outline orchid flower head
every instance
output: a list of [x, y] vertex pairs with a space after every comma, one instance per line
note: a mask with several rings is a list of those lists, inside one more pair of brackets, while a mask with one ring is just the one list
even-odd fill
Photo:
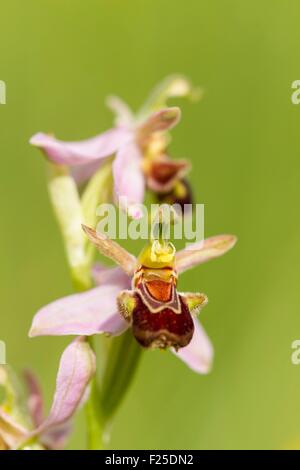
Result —
[[[115, 126], [103, 133], [91, 138], [81, 141], [62, 141], [52, 135], [40, 132], [34, 135], [30, 140], [31, 144], [41, 149], [48, 159], [55, 164], [69, 167], [77, 183], [81, 183], [89, 179], [109, 157], [113, 157], [112, 170], [115, 202], [130, 213], [130, 207], [143, 202], [146, 187], [157, 193], [165, 193], [171, 191], [177, 182], [188, 172], [189, 166], [186, 160], [172, 160], [167, 154], [167, 147], [170, 139], [169, 132], [180, 120], [181, 112], [178, 107], [167, 107], [168, 98], [181, 97], [195, 97], [197, 93], [189, 80], [181, 76], [170, 76], [160, 86], [156, 88], [139, 112], [133, 113], [127, 105], [118, 97], [109, 97], [107, 104], [116, 115]], [[126, 207], [122, 207], [122, 201], [127, 201]]]
[[166, 239], [163, 246], [160, 240], [152, 240], [137, 258], [122, 247], [115, 241], [87, 226], [83, 226], [84, 231], [90, 240], [102, 254], [115, 262], [119, 268], [96, 268], [95, 279], [102, 283], [88, 291], [71, 295], [55, 301], [44, 307], [35, 315], [30, 332], [30, 336], [53, 335], [83, 335], [87, 336], [97, 334], [120, 335], [130, 327], [136, 339], [144, 348], [168, 348], [197, 372], [203, 373], [208, 372], [211, 366], [213, 351], [212, 347], [196, 316], [207, 303], [207, 297], [201, 293], [192, 294], [178, 293], [176, 288], [178, 275], [188, 269], [224, 254], [235, 245], [236, 237], [232, 235], [222, 235], [206, 239], [202, 243], [177, 252]]

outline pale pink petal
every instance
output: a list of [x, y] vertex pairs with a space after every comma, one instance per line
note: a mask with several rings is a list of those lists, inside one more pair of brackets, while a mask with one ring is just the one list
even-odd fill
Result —
[[35, 315], [29, 335], [30, 337], [50, 335], [90, 335], [104, 333], [115, 335], [119, 335], [127, 329], [128, 325], [119, 313], [117, 309], [116, 299], [120, 289], [120, 285], [104, 285], [82, 293], [75, 294], [55, 301], [44, 307]]
[[51, 431], [57, 432], [60, 427], [69, 421], [80, 405], [90, 381], [94, 375], [96, 370], [95, 355], [88, 343], [84, 338], [81, 337], [74, 340], [64, 351], [61, 358], [56, 381], [56, 388], [50, 412], [43, 424], [39, 428], [34, 431], [34, 434], [47, 434]]
[[[62, 423], [63, 424], [56, 425], [47, 429], [42, 432], [41, 439], [44, 445], [49, 449], [57, 450], [65, 447], [67, 439], [68, 439], [72, 431], [72, 419], [69, 419]], [[81, 409], [89, 398], [90, 392], [90, 384], [88, 384], [84, 391], [82, 396], [77, 406], [77, 412]]]
[[72, 428], [71, 419], [60, 425], [55, 426], [49, 430], [45, 430], [41, 435], [41, 440], [43, 444], [48, 448], [46, 449], [55, 450], [59, 450], [64, 448], [67, 440], [71, 434]]
[[142, 141], [156, 132], [166, 131], [174, 127], [179, 122], [181, 115], [180, 108], [176, 107], [168, 107], [170, 108], [165, 108], [153, 113], [147, 119], [147, 120], [140, 124], [137, 131], [138, 139]]
[[211, 342], [203, 328], [199, 323], [198, 319], [194, 319], [195, 331], [192, 339], [188, 346], [182, 348], [177, 352], [174, 350], [171, 351], [184, 362], [193, 370], [198, 373], [203, 374], [207, 374], [211, 370], [213, 359], [213, 348]]
[[[35, 428], [39, 428], [42, 424], [45, 418], [44, 417], [43, 400], [40, 386], [34, 374], [30, 371], [25, 371], [24, 375], [29, 395], [28, 400], [28, 408]], [[71, 425], [70, 420], [62, 424], [43, 432], [41, 438], [43, 444], [49, 449], [59, 449], [63, 448], [71, 431]]]
[[102, 134], [86, 140], [74, 142], [66, 142], [59, 140], [52, 136], [43, 133], [39, 133], [33, 136], [30, 140], [31, 144], [42, 149], [51, 161], [60, 164], [71, 166], [87, 164], [111, 155], [115, 153], [129, 138], [128, 130], [120, 127], [111, 129]]
[[206, 262], [212, 259], [222, 256], [234, 246], [238, 238], [233, 235], [218, 235], [190, 245], [186, 248], [176, 253], [176, 263], [177, 271], [180, 273], [194, 267], [195, 266]]
[[130, 278], [121, 268], [117, 267], [111, 267], [105, 266], [97, 262], [94, 265], [92, 269], [92, 275], [96, 285], [101, 285], [112, 284], [120, 286], [120, 290], [126, 289], [130, 289], [131, 282]]
[[71, 167], [71, 174], [73, 177], [76, 183], [79, 185], [87, 181], [93, 174], [97, 172], [97, 170], [101, 167], [103, 162], [105, 162], [105, 159], [102, 159], [98, 160], [98, 159], [86, 164], [83, 164]]
[[[142, 214], [139, 209], [139, 205], [143, 202], [144, 198], [145, 184], [144, 175], [141, 166], [141, 154], [139, 148], [134, 142], [130, 142], [119, 150], [113, 163], [114, 190], [116, 202], [120, 204], [121, 208], [129, 211], [131, 216], [138, 219]], [[135, 214], [134, 209], [137, 213]]]
[[27, 387], [28, 393], [28, 407], [34, 426], [39, 427], [44, 419], [43, 400], [41, 388], [39, 383], [35, 375], [31, 371], [27, 370], [24, 373], [25, 382]]

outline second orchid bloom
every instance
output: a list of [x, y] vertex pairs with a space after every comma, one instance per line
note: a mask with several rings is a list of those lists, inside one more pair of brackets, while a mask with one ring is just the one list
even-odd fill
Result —
[[115, 127], [99, 135], [83, 141], [65, 142], [57, 139], [50, 134], [38, 133], [31, 138], [30, 143], [42, 150], [51, 162], [69, 167], [77, 184], [81, 184], [88, 180], [99, 168], [108, 157], [114, 156], [112, 167], [115, 203], [122, 205], [126, 200], [126, 207], [122, 207], [135, 219], [141, 216], [137, 205], [143, 202], [146, 187], [155, 193], [160, 198], [167, 196], [178, 194], [178, 202], [188, 197], [188, 187], [184, 182], [184, 177], [191, 167], [186, 159], [175, 160], [170, 157], [167, 150], [170, 139], [169, 131], [180, 121], [181, 113], [179, 107], [167, 107], [168, 98], [181, 97], [188, 97], [196, 99], [198, 92], [185, 77], [171, 76], [156, 88], [140, 111], [135, 114], [130, 109], [120, 98], [113, 96], [108, 98], [107, 103], [110, 108], [116, 115]]

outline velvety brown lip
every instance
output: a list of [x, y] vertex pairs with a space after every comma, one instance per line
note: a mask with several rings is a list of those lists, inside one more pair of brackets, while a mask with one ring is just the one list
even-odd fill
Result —
[[158, 313], [152, 313], [143, 302], [140, 296], [136, 292], [135, 296], [136, 304], [132, 314], [132, 325], [133, 333], [137, 341], [145, 348], [159, 348], [164, 349], [170, 347], [177, 349], [187, 346], [193, 337], [194, 329], [194, 324], [188, 307], [180, 295], [181, 313], [177, 314], [167, 307]]

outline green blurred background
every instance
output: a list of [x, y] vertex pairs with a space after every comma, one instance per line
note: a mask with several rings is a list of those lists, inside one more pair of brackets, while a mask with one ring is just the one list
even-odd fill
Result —
[[[197, 201], [205, 203], [205, 236], [226, 232], [237, 233], [240, 242], [231, 253], [182, 276], [180, 290], [207, 292], [211, 302], [202, 314], [202, 321], [215, 346], [215, 367], [209, 376], [197, 376], [169, 353], [145, 352], [134, 382], [116, 417], [110, 448], [148, 449], [277, 448], [300, 445], [300, 405], [299, 401], [300, 367], [291, 364], [291, 342], [300, 338], [299, 285], [300, 280], [299, 245], [300, 226], [297, 205], [299, 198], [300, 145], [299, 138], [300, 107], [291, 104], [291, 82], [300, 78], [299, 46], [300, 34], [299, 22], [300, 5], [298, 0], [188, 0], [42, 0], [1, 1], [0, 60], [0, 79], [7, 83], [7, 104], [0, 107], [1, 203], [1, 311], [0, 338], [7, 342], [7, 361], [18, 370], [29, 366], [39, 374], [49, 406], [60, 355], [69, 338], [26, 338], [32, 317], [38, 308], [50, 301], [72, 292], [61, 241], [47, 196], [44, 161], [39, 152], [28, 145], [29, 136], [40, 130], [54, 132], [63, 139], [80, 139], [97, 134], [111, 125], [112, 116], [104, 106], [105, 95], [116, 92], [135, 108], [142, 103], [153, 85], [170, 73], [184, 73], [206, 90], [203, 102], [193, 105], [181, 101], [183, 120], [173, 134], [172, 154], [191, 158], [194, 168], [191, 177]], [[70, 448], [85, 448], [84, 412], [77, 417]]]

